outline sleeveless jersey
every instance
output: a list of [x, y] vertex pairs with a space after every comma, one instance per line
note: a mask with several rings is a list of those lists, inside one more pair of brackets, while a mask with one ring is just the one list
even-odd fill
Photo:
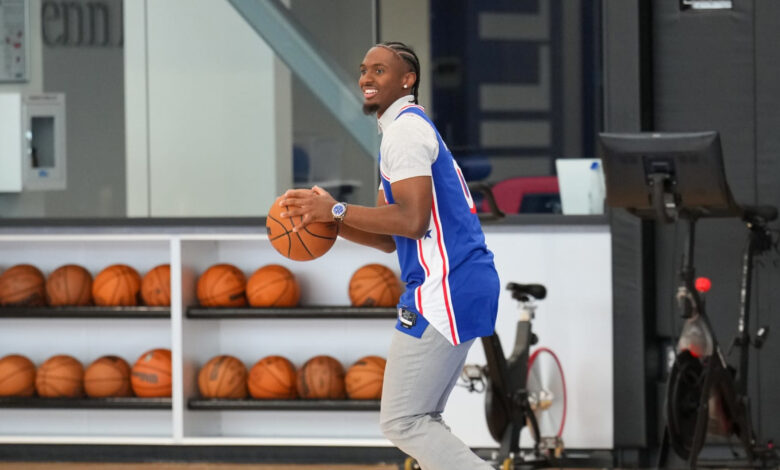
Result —
[[[461, 171], [432, 122], [418, 105], [410, 105], [403, 108], [396, 119], [405, 113], [414, 113], [421, 117], [434, 129], [439, 147], [437, 159], [432, 165], [432, 182], [433, 196], [429, 228], [421, 240], [394, 235], [403, 280], [407, 284], [399, 302], [399, 316], [396, 329], [419, 338], [429, 323], [454, 345], [479, 337], [491, 335], [494, 331], [500, 286], [491, 251], [487, 248], [474, 203]], [[382, 186], [387, 204], [394, 203], [391, 185], [386, 175], [381, 174]]]

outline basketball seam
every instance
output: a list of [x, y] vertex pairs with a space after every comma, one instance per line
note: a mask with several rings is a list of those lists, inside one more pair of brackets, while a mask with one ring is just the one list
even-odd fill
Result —
[[76, 378], [57, 375], [52, 375], [49, 373], [44, 373], [43, 378], [48, 379], [57, 379], [74, 382], [80, 382], [84, 379], [82, 378]]
[[[290, 258], [290, 254], [292, 245], [290, 234], [291, 233], [283, 223], [274, 217], [269, 214], [269, 218], [277, 223], [283, 227], [285, 231], [284, 235], [286, 235], [288, 239], [288, 242], [287, 253], [286, 257]], [[273, 241], [278, 238], [277, 236], [275, 239], [270, 241]]]
[[91, 295], [91, 286], [92, 282], [90, 278], [86, 280], [88, 281], [83, 283], [82, 291], [80, 297], [79, 295], [78, 303], [82, 304], [85, 303], [89, 303]]
[[84, 379], [84, 383], [91, 382], [89, 383], [94, 382], [117, 381], [129, 381], [129, 376], [127, 377], [108, 377], [94, 378]]
[[244, 380], [238, 380], [235, 386], [229, 391], [227, 395], [230, 397], [232, 397], [235, 395], [239, 388], [243, 386], [246, 387], [246, 381], [244, 377]]
[[134, 392], [140, 391], [148, 393], [157, 393], [161, 391], [167, 391], [172, 390], [170, 385], [156, 385], [150, 386], [143, 382], [135, 384], [131, 383], [131, 387]]
[[[121, 281], [121, 278], [115, 280], [114, 284], [114, 288], [110, 295], [108, 299], [108, 304], [111, 305], [116, 305], [116, 298], [118, 297], [119, 285]], [[107, 285], [109, 281], [106, 281]]]
[[[215, 394], [219, 394], [220, 389], [226, 376], [224, 368], [217, 368], [217, 375], [216, 386], [214, 390]], [[225, 357], [219, 359], [216, 363], [211, 366], [212, 369], [229, 360]], [[223, 366], [226, 367], [228, 366]]]
[[0, 380], [0, 385], [1, 385], [7, 380], [19, 374], [20, 373], [36, 369], [33, 367], [29, 367], [25, 369], [18, 369], [11, 374], [1, 379]]
[[328, 240], [336, 240], [338, 236], [332, 237], [316, 234], [310, 231], [308, 226], [307, 225], [304, 229], [308, 234], [316, 238], [318, 238]]
[[[61, 389], [54, 384], [47, 380], [43, 382], [47, 387], [48, 388], [52, 389], [55, 393], [55, 395], [62, 396], [68, 396], [72, 395], [70, 394], [63, 393], [62, 389]], [[50, 376], [45, 376], [45, 378], [56, 378], [58, 377]]]
[[170, 389], [172, 384], [151, 384], [147, 382], [142, 381], [136, 382], [131, 381], [131, 387], [135, 388], [136, 387], [141, 388], [145, 390]]
[[[170, 266], [169, 269], [169, 275], [167, 276], [168, 288], [167, 290], [162, 288], [165, 286], [166, 281], [167, 280], [163, 278], [161, 272], [165, 269], [158, 270], [155, 272], [155, 276], [157, 279], [157, 285], [160, 286], [160, 290], [162, 294], [162, 298], [163, 304], [170, 304]], [[157, 299], [159, 304], [159, 299]]]
[[146, 390], [167, 389], [171, 389], [171, 384], [154, 384], [142, 381], [131, 381], [131, 387], [136, 388], [136, 387], [145, 389]]
[[[172, 371], [168, 370], [165, 370], [161, 369], [156, 366], [145, 364], [141, 363], [143, 364], [137, 364], [133, 369], [139, 368], [142, 367], [150, 369], [155, 371], [158, 372], [170, 375]], [[132, 369], [131, 372], [133, 371]]]
[[316, 258], [308, 248], [305, 243], [300, 233], [301, 232], [294, 232], [295, 234], [298, 238], [301, 244], [306, 251], [312, 259]]
[[284, 378], [285, 377], [280, 377], [276, 370], [272, 369], [268, 369], [268, 372], [278, 383], [283, 384], [285, 383]]
[[[247, 284], [246, 294], [248, 299], [257, 295], [265, 290], [269, 287], [280, 282], [286, 281], [291, 278], [287, 277], [288, 278], [278, 279], [257, 285], [250, 291], [249, 288], [249, 284]], [[271, 306], [275, 305], [276, 302], [274, 301]]]
[[218, 274], [217, 278], [213, 281], [206, 285], [207, 289], [206, 290], [206, 294], [205, 299], [212, 299], [218, 296], [211, 293], [212, 286], [218, 285], [219, 281], [224, 277], [228, 275], [231, 271], [230, 269], [226, 269]]
[[124, 292], [129, 293], [131, 297], [127, 299], [121, 298], [123, 299], [117, 299], [117, 302], [125, 303], [126, 300], [128, 303], [132, 303], [134, 295], [133, 294], [133, 290], [131, 285], [129, 281], [130, 281], [127, 270], [124, 270], [124, 274], [122, 280], [126, 288]]
[[[384, 282], [384, 279], [381, 279], [370, 285], [370, 287], [361, 289], [360, 292], [369, 292], [373, 291], [373, 289], [379, 285]], [[361, 305], [365, 302], [360, 302], [360, 306]], [[364, 299], [361, 300], [365, 300], [365, 298]], [[365, 297], [365, 293], [364, 296]]]
[[29, 292], [33, 292], [37, 290], [38, 290], [38, 285], [34, 285], [29, 287], [25, 289], [15, 291], [12, 293], [17, 295], [17, 296], [21, 294], [25, 294]]
[[285, 236], [289, 236], [290, 231], [285, 231], [284, 233], [276, 236], [272, 238], [269, 238], [269, 241], [273, 241], [272, 242], [281, 238]]
[[[231, 289], [227, 289], [223, 291], [219, 291], [218, 293], [205, 297], [208, 299], [214, 299], [227, 294], [229, 295], [229, 296], [233, 294], [229, 294], [234, 290]], [[245, 288], [237, 292], [235, 293], [241, 292], [245, 292]]]
[[272, 395], [275, 397], [279, 397], [290, 396], [292, 395], [291, 391], [296, 387], [292, 387], [286, 391], [287, 393], [282, 394], [270, 389], [263, 385], [254, 384], [252, 387], [256, 392], [264, 392], [268, 395]]
[[63, 282], [64, 280], [65, 294], [65, 298], [67, 303], [71, 302], [70, 301], [70, 296], [69, 298], [70, 293], [68, 280], [68, 276], [64, 276]]
[[[272, 306], [276, 306], [285, 295], [291, 286], [290, 282], [286, 282], [283, 290], [277, 297], [272, 304]], [[288, 279], [283, 279], [286, 280]]]

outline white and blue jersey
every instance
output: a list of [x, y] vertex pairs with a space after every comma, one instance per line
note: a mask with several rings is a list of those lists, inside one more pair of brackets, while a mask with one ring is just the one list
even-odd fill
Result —
[[[420, 106], [408, 105], [401, 109], [396, 119], [406, 113], [414, 113], [423, 119], [433, 128], [438, 144], [438, 154], [431, 166], [433, 196], [429, 228], [421, 240], [394, 235], [401, 269], [402, 280], [406, 283], [406, 290], [400, 298], [397, 329], [419, 338], [429, 323], [454, 345], [479, 337], [491, 335], [494, 331], [500, 286], [498, 276], [493, 263], [493, 254], [487, 248], [474, 203], [461, 171], [435, 127]], [[381, 172], [382, 187], [387, 204], [394, 203], [390, 178]], [[413, 313], [404, 314], [403, 309]]]

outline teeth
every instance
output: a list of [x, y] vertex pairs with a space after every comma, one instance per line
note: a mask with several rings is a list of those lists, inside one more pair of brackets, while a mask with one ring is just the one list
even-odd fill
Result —
[[373, 89], [365, 89], [364, 91], [364, 95], [371, 96], [369, 95], [373, 95], [377, 93], [377, 90]]

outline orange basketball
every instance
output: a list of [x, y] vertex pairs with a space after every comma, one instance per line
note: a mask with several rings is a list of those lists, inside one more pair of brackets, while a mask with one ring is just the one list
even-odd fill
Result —
[[376, 400], [381, 398], [384, 373], [386, 363], [385, 359], [378, 356], [365, 356], [357, 361], [347, 370], [345, 378], [346, 392], [350, 399], [367, 400]]
[[50, 274], [46, 282], [46, 290], [48, 302], [50, 306], [83, 306], [90, 305], [92, 301], [92, 296], [91, 292], [93, 280], [92, 276], [88, 270], [81, 266], [73, 264], [68, 264], [58, 268]]
[[150, 306], [170, 306], [170, 264], [164, 264], [157, 266], [145, 274], [141, 282], [141, 296], [145, 305]]
[[74, 398], [82, 396], [83, 390], [83, 380], [84, 370], [82, 364], [76, 359], [68, 355], [56, 355], [46, 360], [39, 368], [36, 375], [35, 386], [37, 393], [40, 397], [67, 397]]
[[244, 364], [238, 359], [229, 355], [219, 355], [208, 361], [201, 369], [198, 376], [198, 384], [201, 396], [205, 398], [228, 398], [239, 399], [246, 398], [247, 394], [247, 370]]
[[197, 296], [201, 306], [208, 307], [241, 307], [246, 305], [246, 299], [245, 295], [246, 281], [245, 277], [242, 271], [233, 265], [224, 263], [211, 266], [200, 276], [197, 285]]
[[130, 383], [130, 367], [128, 363], [120, 357], [110, 355], [101, 357], [87, 367], [84, 374], [84, 388], [87, 396], [94, 398], [113, 397], [125, 397], [132, 396], [132, 391]]
[[296, 371], [294, 366], [287, 358], [275, 355], [271, 355], [260, 359], [250, 370], [247, 382], [250, 395], [256, 399], [292, 399], [297, 398]]
[[326, 355], [320, 355], [310, 359], [298, 370], [297, 377], [297, 388], [299, 396], [304, 399], [343, 399], [346, 397], [344, 380], [345, 374], [342, 364], [334, 358]]
[[392, 270], [380, 264], [369, 264], [358, 269], [353, 275], [349, 284], [349, 296], [353, 306], [364, 307], [394, 307], [398, 303], [401, 293], [401, 285], [399, 280]]
[[132, 367], [131, 374], [131, 386], [136, 396], [143, 397], [170, 397], [172, 389], [171, 380], [171, 353], [169, 349], [158, 348], [148, 351], [141, 355]]
[[300, 287], [293, 274], [286, 268], [276, 264], [263, 267], [254, 272], [247, 282], [246, 294], [249, 304], [254, 307], [293, 307], [298, 304], [300, 297]]
[[138, 295], [140, 290], [141, 278], [137, 271], [132, 267], [122, 264], [114, 264], [103, 269], [95, 278], [92, 287], [92, 293], [95, 304], [101, 306], [134, 306], [138, 304]]
[[268, 237], [272, 245], [279, 253], [288, 258], [297, 261], [306, 261], [315, 259], [326, 253], [333, 245], [338, 235], [338, 224], [334, 222], [322, 223], [318, 222], [307, 225], [304, 229], [298, 232], [293, 232], [294, 223], [300, 223], [302, 217], [282, 218], [279, 214], [287, 209], [278, 205], [281, 198], [277, 198], [270, 208], [266, 220], [266, 225]]
[[11, 267], [0, 275], [0, 306], [45, 306], [45, 279], [40, 270], [33, 266], [28, 264], [20, 264]]
[[23, 355], [8, 355], [0, 359], [0, 397], [9, 397], [11, 396], [24, 397], [32, 396], [35, 390], [35, 380], [36, 372], [35, 365]]

